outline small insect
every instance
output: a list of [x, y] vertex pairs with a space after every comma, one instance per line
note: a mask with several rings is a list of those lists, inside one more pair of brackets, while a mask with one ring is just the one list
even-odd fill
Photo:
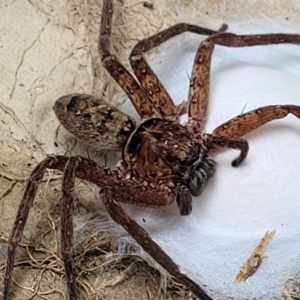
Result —
[[[262, 107], [242, 114], [217, 127], [210, 135], [204, 132], [209, 96], [210, 66], [214, 45], [221, 45], [229, 47], [239, 47], [287, 43], [300, 44], [300, 35], [290, 34], [238, 35], [224, 32], [225, 24], [218, 32], [182, 22], [137, 43], [131, 52], [129, 60], [136, 79], [132, 76], [110, 51], [110, 40], [113, 10], [112, 0], [103, 0], [99, 42], [99, 48], [103, 65], [110, 75], [122, 88], [134, 106], [142, 121], [137, 127], [132, 119], [101, 99], [90, 95], [73, 94], [62, 97], [55, 102], [54, 109], [61, 123], [72, 133], [100, 151], [106, 150], [122, 151], [122, 159], [114, 169], [103, 167], [84, 157], [49, 156], [35, 167], [29, 178], [8, 243], [8, 252], [4, 283], [3, 299], [8, 300], [13, 271], [16, 248], [20, 241], [29, 211], [46, 169], [54, 169], [63, 171], [61, 207], [61, 255], [64, 263], [69, 299], [78, 299], [75, 274], [72, 261], [73, 249], [73, 194], [76, 177], [89, 181], [100, 187], [100, 192], [105, 207], [115, 222], [119, 224], [164, 268], [179, 282], [186, 286], [194, 295], [204, 300], [212, 299], [202, 287], [184, 274], [175, 263], [136, 221], [131, 218], [117, 202], [124, 202], [138, 205], [160, 207], [176, 202], [181, 215], [189, 215], [192, 209], [192, 197], [200, 195], [208, 181], [215, 174], [216, 164], [210, 155], [211, 150], [217, 148], [231, 148], [240, 151], [239, 156], [231, 163], [235, 168], [244, 161], [248, 152], [248, 143], [242, 136], [273, 120], [283, 118], [290, 113], [300, 119], [300, 106], [292, 105], [275, 105]], [[191, 75], [187, 102], [176, 106], [167, 92], [144, 58], [143, 54], [173, 37], [187, 31], [200, 34], [209, 35], [200, 45], [196, 54]], [[188, 116], [187, 124], [180, 124], [179, 117], [186, 112]]]

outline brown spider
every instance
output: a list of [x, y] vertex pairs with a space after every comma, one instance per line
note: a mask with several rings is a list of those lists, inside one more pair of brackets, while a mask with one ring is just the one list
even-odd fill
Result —
[[[75, 135], [100, 149], [122, 150], [122, 159], [114, 170], [103, 167], [88, 159], [81, 157], [51, 156], [42, 161], [33, 171], [27, 184], [8, 243], [8, 252], [3, 295], [4, 300], [8, 300], [16, 248], [20, 241], [30, 208], [39, 185], [47, 168], [63, 171], [61, 207], [61, 254], [64, 262], [69, 296], [70, 300], [77, 299], [76, 281], [72, 264], [73, 248], [73, 227], [72, 220], [75, 177], [90, 181], [100, 187], [104, 205], [114, 221], [123, 226], [143, 248], [147, 252], [179, 282], [183, 284], [198, 297], [205, 300], [212, 299], [200, 286], [180, 271], [179, 267], [171, 259], [151, 238], [145, 230], [126, 214], [117, 201], [147, 206], [166, 206], [176, 201], [182, 215], [188, 215], [192, 208], [192, 197], [200, 194], [208, 180], [215, 173], [215, 163], [209, 155], [210, 151], [217, 147], [225, 147], [240, 150], [240, 154], [232, 163], [233, 167], [240, 165], [247, 156], [248, 142], [240, 137], [272, 120], [282, 118], [291, 113], [300, 119], [300, 106], [290, 105], [265, 106], [238, 116], [219, 126], [210, 134], [203, 133], [208, 102], [210, 62], [215, 44], [231, 47], [238, 47], [285, 43], [300, 44], [300, 35], [284, 34], [244, 35], [216, 32], [189, 24], [178, 24], [138, 43], [131, 52], [130, 59], [131, 66], [140, 84], [134, 78], [118, 61], [116, 57], [110, 54], [109, 47], [113, 9], [112, 0], [104, 0], [100, 29], [99, 48], [104, 66], [117, 83], [121, 86], [135, 107], [143, 122], [136, 128], [133, 120], [101, 100], [93, 96], [73, 94], [65, 96], [57, 100], [54, 109], [62, 124]], [[142, 54], [184, 31], [211, 35], [200, 46], [196, 55], [190, 82], [188, 101], [176, 107], [168, 94], [145, 60]], [[179, 123], [179, 118], [187, 109], [188, 121], [184, 126]], [[225, 30], [224, 25], [219, 31]]]

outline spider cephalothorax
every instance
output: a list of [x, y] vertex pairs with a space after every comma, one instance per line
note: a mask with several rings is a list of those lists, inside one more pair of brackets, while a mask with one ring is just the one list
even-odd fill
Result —
[[[124, 148], [123, 155], [123, 160], [121, 163], [123, 176], [127, 178], [134, 178], [136, 182], [151, 186], [159, 185], [162, 188], [168, 188], [170, 192], [177, 200], [181, 214], [185, 215], [191, 212], [191, 195], [199, 195], [208, 180], [213, 174], [215, 170], [215, 164], [212, 159], [208, 156], [206, 147], [202, 142], [196, 139], [194, 135], [184, 126], [173, 121], [156, 118], [152, 118], [145, 121], [139, 126], [135, 130], [129, 138]], [[183, 207], [183, 203], [189, 203], [189, 208]], [[182, 196], [185, 200], [181, 200]]]
[[187, 179], [189, 172], [189, 168], [198, 160], [202, 158], [204, 150], [199, 142], [195, 139], [194, 135], [189, 132], [186, 127], [172, 121], [157, 118], [153, 118], [143, 122], [133, 133], [130, 137], [124, 149], [123, 156], [124, 161], [137, 176], [144, 177], [155, 178], [164, 176], [177, 177], [179, 176]]
[[[63, 126], [85, 142], [94, 146], [99, 150], [114, 150], [123, 151], [122, 159], [115, 169], [111, 170], [83, 157], [49, 156], [35, 167], [28, 181], [9, 240], [6, 270], [4, 284], [3, 300], [8, 300], [16, 248], [20, 241], [30, 208], [39, 185], [47, 168], [63, 171], [61, 206], [61, 253], [65, 268], [69, 299], [77, 300], [76, 279], [72, 264], [73, 246], [73, 233], [72, 220], [75, 177], [89, 181], [99, 186], [104, 205], [113, 220], [125, 228], [132, 237], [164, 268], [198, 297], [204, 300], [212, 299], [200, 286], [183, 273], [170, 257], [153, 241], [147, 232], [128, 215], [117, 202], [123, 202], [147, 206], [166, 206], [176, 201], [182, 215], [188, 215], [192, 207], [192, 197], [200, 194], [208, 180], [215, 171], [215, 164], [210, 155], [212, 149], [225, 147], [239, 150], [240, 154], [232, 163], [233, 167], [240, 165], [248, 154], [248, 142], [240, 137], [272, 120], [284, 118], [290, 113], [300, 119], [300, 107], [295, 105], [280, 105], [266, 106], [240, 115], [219, 126], [210, 134], [203, 133], [208, 106], [210, 65], [213, 49], [216, 44], [231, 47], [238, 47], [287, 43], [300, 44], [300, 35], [290, 34], [238, 35], [222, 32], [227, 26], [222, 26], [219, 32], [184, 23], [173, 26], [139, 42], [131, 52], [130, 63], [137, 80], [132, 76], [109, 50], [113, 7], [112, 0], [104, 0], [100, 27], [99, 48], [103, 65], [116, 82], [122, 87], [143, 121], [136, 129], [132, 119], [101, 99], [90, 95], [72, 94], [59, 98], [53, 108]], [[144, 58], [142, 53], [150, 50], [171, 38], [186, 31], [202, 34], [211, 35], [198, 47], [190, 80], [190, 86], [187, 101], [176, 106], [165, 89]], [[179, 125], [180, 115], [187, 112], [188, 116], [187, 124]]]

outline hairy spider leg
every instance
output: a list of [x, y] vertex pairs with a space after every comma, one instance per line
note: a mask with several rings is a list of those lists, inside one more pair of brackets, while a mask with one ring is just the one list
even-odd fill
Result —
[[[169, 94], [159, 79], [153, 71], [145, 59], [143, 53], [147, 52], [176, 36], [185, 32], [189, 32], [204, 35], [211, 35], [217, 33], [216, 31], [195, 25], [184, 23], [179, 23], [140, 41], [137, 43], [131, 52], [129, 59], [132, 69], [144, 90], [148, 93], [148, 97], [152, 100], [156, 110], [161, 117], [172, 120], [177, 121], [179, 120], [179, 116], [187, 112], [186, 102], [184, 101], [176, 107]], [[223, 24], [217, 32], [222, 32], [226, 30], [227, 26]]]
[[[16, 218], [8, 242], [8, 248], [7, 261], [4, 280], [3, 300], [8, 300], [16, 252], [16, 248], [20, 242], [30, 209], [32, 205], [38, 188], [47, 169], [51, 169], [63, 171], [62, 188], [62, 194], [60, 203], [61, 211], [61, 253], [65, 269], [68, 292], [70, 300], [77, 300], [77, 296], [76, 279], [73, 264], [73, 212], [74, 208], [73, 197], [75, 182], [75, 177], [91, 182], [102, 188], [101, 193], [104, 197], [104, 204], [112, 218], [133, 236], [146, 252], [180, 282], [192, 291], [197, 296], [205, 300], [212, 300], [199, 285], [182, 273], [178, 267], [173, 261], [151, 238], [148, 233], [129, 216], [124, 211], [115, 201], [119, 201], [144, 206], [162, 206], [169, 205], [177, 197], [179, 201], [186, 201], [185, 189], [182, 192], [183, 196], [174, 194], [166, 190], [157, 188], [149, 190], [145, 190], [144, 186], [132, 183], [130, 184], [124, 182], [118, 175], [117, 170], [112, 170], [98, 165], [91, 160], [82, 157], [50, 156], [37, 165], [31, 174], [26, 186], [24, 194], [18, 209]], [[189, 206], [191, 203], [183, 203], [183, 206]], [[184, 211], [190, 207], [183, 207]]]
[[[188, 126], [192, 129], [196, 136], [202, 134], [205, 124], [209, 95], [210, 70], [212, 54], [215, 44], [230, 47], [241, 47], [262, 45], [281, 44], [285, 43], [292, 44], [300, 44], [300, 35], [294, 34], [273, 34], [251, 35], [237, 35], [229, 33], [219, 33], [209, 37], [201, 43], [197, 51], [194, 62], [190, 83], [188, 98], [188, 115], [189, 117]], [[242, 124], [244, 116], [249, 120], [249, 116], [254, 119], [258, 119], [254, 116], [260, 115], [259, 122], [253, 120], [255, 124], [257, 124], [255, 128], [273, 119], [277, 119], [279, 114], [277, 110], [281, 110], [278, 105], [277, 108], [269, 108], [267, 113], [265, 113], [265, 108], [259, 109], [257, 110], [262, 114], [253, 112], [250, 115], [246, 114], [242, 114], [239, 124]], [[229, 137], [240, 136], [251, 130], [252, 126], [248, 121], [249, 131], [245, 130], [245, 126], [241, 126], [244, 128], [240, 134], [238, 133], [237, 124], [238, 123], [234, 122], [229, 126], [228, 124], [223, 124], [223, 129], [222, 133], [219, 128], [214, 134], [224, 134], [224, 126], [228, 125], [231, 132], [233, 127], [235, 127], [237, 131], [237, 135], [229, 135]], [[297, 116], [297, 106], [290, 106], [289, 111]], [[288, 106], [282, 106], [283, 111], [286, 108]], [[264, 119], [269, 120], [265, 122]]]
[[101, 18], [99, 39], [98, 48], [101, 55], [102, 63], [105, 68], [112, 77], [119, 85], [124, 91], [131, 101], [136, 110], [141, 118], [141, 119], [145, 119], [150, 118], [155, 116], [155, 112], [154, 107], [146, 92], [141, 88], [139, 84], [135, 79], [118, 60], [116, 56], [110, 53], [110, 38], [112, 25], [113, 5], [113, 0], [104, 0], [103, 2]]
[[285, 118], [288, 114], [292, 114], [298, 118], [300, 118], [300, 106], [292, 105], [271, 105], [269, 106], [261, 107], [257, 109], [248, 112], [240, 115], [224, 123], [219, 126], [213, 131], [213, 135], [218, 136], [225, 136], [229, 138], [234, 138], [243, 136], [248, 133], [265, 124], [273, 120]]
[[189, 290], [193, 292], [196, 297], [199, 297], [199, 299], [208, 300], [212, 300], [201, 287], [187, 276], [181, 272], [178, 266], [174, 262], [163, 250], [158, 244], [154, 242], [146, 231], [135, 221], [118, 205], [114, 199], [109, 188], [101, 190], [104, 196], [103, 201], [105, 206], [114, 221], [119, 224], [141, 245], [143, 249], [155, 259], [162, 267], [168, 271], [170, 275], [174, 277], [180, 283], [186, 286]]
[[[16, 252], [16, 248], [20, 242], [27, 219], [29, 211], [32, 206], [38, 187], [41, 182], [46, 169], [57, 169], [61, 171], [66, 170], [64, 175], [63, 184], [64, 185], [63, 194], [61, 205], [62, 215], [62, 246], [61, 251], [64, 259], [67, 276], [68, 290], [71, 291], [70, 295], [70, 299], [75, 300], [76, 290], [75, 281], [74, 277], [68, 278], [72, 271], [71, 264], [72, 259], [70, 258], [73, 254], [72, 245], [73, 231], [72, 217], [68, 213], [72, 211], [73, 203], [73, 197], [72, 199], [73, 188], [69, 186], [67, 178], [71, 178], [71, 186], [72, 186], [74, 170], [73, 165], [75, 160], [76, 164], [75, 166], [76, 176], [89, 181], [99, 186], [117, 184], [119, 181], [116, 175], [107, 168], [101, 167], [91, 160], [84, 158], [76, 157], [76, 159], [63, 156], [50, 156], [37, 165], [32, 172], [26, 186], [24, 194], [19, 206], [16, 217], [8, 242], [7, 260], [3, 288], [3, 300], [8, 300]], [[70, 209], [65, 209], [69, 206]], [[80, 163], [76, 162], [80, 160]]]
[[100, 27], [99, 48], [102, 58], [102, 63], [108, 72], [121, 87], [129, 98], [142, 119], [150, 118], [154, 116], [155, 109], [161, 117], [174, 120], [178, 120], [178, 116], [186, 113], [186, 102], [184, 101], [176, 107], [173, 101], [161, 82], [152, 70], [144, 58], [143, 53], [151, 50], [171, 38], [184, 32], [191, 32], [199, 34], [210, 35], [219, 32], [223, 32], [227, 29], [227, 25], [222, 25], [219, 31], [215, 31], [202, 27], [184, 23], [178, 24], [171, 27], [139, 42], [133, 49], [130, 55], [130, 64], [137, 78], [141, 84], [141, 86], [117, 59], [116, 56], [111, 54], [109, 49], [110, 43], [111, 28], [113, 11], [113, 4], [111, 0], [104, 0]]

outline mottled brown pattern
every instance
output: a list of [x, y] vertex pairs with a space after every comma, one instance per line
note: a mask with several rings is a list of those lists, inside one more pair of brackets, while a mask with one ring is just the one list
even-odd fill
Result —
[[199, 285], [193, 281], [187, 276], [185, 274], [181, 273], [180, 269], [164, 251], [161, 247], [152, 240], [148, 233], [126, 214], [124, 210], [115, 202], [113, 197], [110, 193], [110, 191], [105, 189], [103, 192], [105, 196], [104, 204], [107, 210], [110, 214], [115, 222], [121, 225], [138, 241], [142, 241], [144, 250], [149, 253], [157, 253], [155, 260], [166, 269], [180, 282], [185, 285], [189, 287], [192, 292], [201, 299], [212, 299], [204, 294]]
[[[122, 149], [122, 159], [113, 170], [100, 166], [88, 159], [81, 157], [54, 156], [46, 158], [34, 168], [27, 183], [23, 198], [20, 204], [8, 244], [8, 252], [4, 283], [3, 300], [8, 300], [16, 250], [22, 236], [24, 227], [38, 187], [47, 168], [63, 171], [61, 206], [61, 255], [64, 261], [69, 299], [77, 300], [76, 279], [72, 264], [73, 250], [73, 228], [72, 223], [74, 186], [76, 177], [89, 181], [99, 186], [105, 207], [113, 219], [127, 230], [144, 249], [179, 282], [183, 284], [202, 300], [212, 300], [203, 288], [181, 272], [178, 266], [151, 238], [148, 233], [121, 208], [117, 202], [122, 202], [150, 206], [164, 206], [176, 201], [181, 215], [188, 215], [192, 208], [192, 196], [199, 196], [209, 179], [215, 172], [216, 164], [209, 155], [211, 150], [217, 147], [237, 149], [241, 154], [232, 162], [232, 166], [239, 166], [245, 159], [249, 150], [248, 142], [241, 137], [245, 134], [272, 120], [282, 118], [291, 113], [300, 119], [300, 107], [293, 105], [280, 105], [263, 107], [241, 115], [217, 127], [212, 134], [202, 133], [207, 112], [209, 92], [210, 63], [215, 44], [236, 47], [285, 43], [300, 44], [300, 35], [278, 34], [239, 36], [227, 33], [218, 33], [195, 26], [187, 24], [178, 24], [138, 43], [131, 55], [131, 61], [140, 85], [109, 50], [113, 8], [112, 0], [104, 0], [100, 27], [99, 48], [104, 66], [110, 74], [123, 89], [135, 107], [143, 121], [136, 129], [132, 119], [102, 100], [93, 96], [73, 94], [62, 97], [54, 104], [54, 109], [62, 124], [72, 133], [100, 150], [107, 150], [108, 146], [115, 150]], [[142, 57], [143, 53], [185, 31], [212, 34], [200, 46], [195, 57], [187, 105], [189, 119], [186, 125], [178, 124], [178, 118], [186, 109], [186, 101], [176, 107], [159, 80]], [[160, 114], [160, 118], [155, 117], [156, 112]]]
[[232, 138], [244, 135], [269, 122], [276, 119], [280, 119], [286, 117], [290, 113], [300, 118], [300, 107], [293, 105], [273, 105], [259, 108], [243, 114], [232, 119], [222, 124], [216, 128], [213, 132], [214, 135], [222, 136], [226, 136]]
[[120, 111], [102, 99], [92, 95], [78, 94], [72, 94], [59, 98], [55, 103], [53, 108], [61, 124], [70, 132], [86, 143], [103, 152], [110, 151], [120, 151], [124, 145], [129, 135], [135, 127], [135, 121], [129, 116]]
[[201, 45], [197, 52], [195, 59], [191, 77], [189, 93], [188, 99], [189, 105], [188, 113], [189, 119], [189, 124], [194, 132], [198, 134], [202, 132], [204, 128], [209, 96], [209, 87], [210, 69], [210, 65], [212, 54], [214, 47], [213, 43], [204, 41]]
[[148, 98], [151, 100], [159, 115], [163, 117], [169, 117], [169, 119], [173, 119], [177, 117], [176, 111], [176, 107], [170, 96], [148, 64], [142, 55], [136, 55], [130, 58], [130, 61], [132, 69], [139, 80], [144, 90], [146, 90], [148, 94]]
[[[149, 97], [153, 103], [156, 110], [161, 117], [172, 120], [178, 120], [178, 116], [186, 112], [186, 108], [181, 108], [182, 104], [176, 107], [172, 99], [158, 78], [147, 63], [142, 53], [149, 51], [175, 36], [185, 32], [190, 32], [205, 35], [210, 35], [215, 33], [215, 31], [205, 28], [185, 23], [181, 23], [175, 25], [152, 36], [137, 43], [131, 52], [130, 57], [130, 63], [133, 71], [140, 82], [143, 89], [147, 91]], [[227, 25], [222, 25], [218, 32], [222, 32], [227, 29]], [[184, 101], [183, 105], [187, 105]]]
[[[197, 134], [201, 133], [203, 130], [209, 96], [210, 69], [212, 54], [215, 45], [220, 45], [230, 47], [239, 47], [276, 44], [284, 44], [288, 43], [293, 44], [300, 44], [300, 35], [292, 34], [273, 34], [251, 35], [237, 35], [230, 33], [218, 33], [209, 37], [199, 46], [194, 62], [188, 99], [190, 104], [188, 112], [190, 117], [188, 126]], [[260, 115], [253, 111], [239, 116], [225, 124], [221, 125], [222, 129], [217, 128], [213, 133], [218, 135], [223, 134], [229, 137], [240, 137], [261, 125], [278, 118], [279, 113], [277, 107], [271, 107], [266, 114], [263, 107], [255, 111], [263, 110], [264, 112]], [[287, 110], [299, 118], [299, 110], [297, 106], [292, 106]], [[242, 127], [242, 123], [247, 119], [248, 125]], [[229, 130], [225, 130], [227, 125], [229, 126]], [[239, 123], [239, 118], [241, 118]]]
[[103, 65], [110, 74], [118, 84], [122, 87], [124, 91], [131, 101], [142, 119], [154, 117], [155, 114], [153, 105], [148, 96], [146, 92], [142, 89], [138, 83], [134, 78], [121, 64], [114, 55], [109, 55], [111, 56], [103, 57], [102, 61]]

